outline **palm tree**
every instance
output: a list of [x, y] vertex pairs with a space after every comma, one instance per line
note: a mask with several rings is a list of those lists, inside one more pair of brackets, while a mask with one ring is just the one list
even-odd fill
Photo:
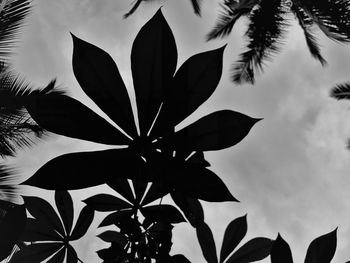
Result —
[[264, 62], [279, 51], [285, 32], [289, 25], [288, 15], [293, 15], [298, 22], [304, 33], [306, 43], [311, 54], [315, 59], [319, 60], [322, 65], [326, 65], [326, 60], [322, 56], [315, 35], [315, 29], [318, 28], [329, 38], [337, 42], [346, 43], [350, 41], [350, 0], [225, 0], [222, 4], [222, 11], [215, 26], [207, 35], [207, 40], [225, 37], [230, 34], [234, 25], [239, 18], [243, 17], [247, 17], [249, 21], [245, 36], [248, 40], [246, 51], [240, 54], [240, 57], [233, 67], [232, 80], [237, 83], [244, 83], [242, 82], [254, 83], [254, 74], [256, 70], [262, 71]]
[[[140, 6], [141, 2], [154, 2], [154, 0], [134, 0], [132, 8], [124, 15], [124, 18], [126, 18], [135, 12], [139, 6]], [[199, 16], [200, 16], [201, 12], [201, 10], [200, 5], [202, 0], [190, 0], [195, 14]]]

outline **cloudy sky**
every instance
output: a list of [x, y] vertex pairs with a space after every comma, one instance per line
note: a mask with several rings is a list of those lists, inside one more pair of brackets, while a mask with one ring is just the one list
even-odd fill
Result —
[[[279, 231], [292, 248], [295, 262], [302, 262], [308, 245], [313, 239], [338, 227], [338, 249], [333, 262], [344, 262], [350, 258], [350, 254], [347, 249], [350, 245], [350, 172], [350, 151], [345, 150], [346, 141], [350, 134], [350, 102], [338, 102], [329, 97], [329, 91], [334, 84], [350, 80], [350, 46], [339, 45], [319, 35], [323, 53], [329, 64], [325, 69], [309, 55], [300, 29], [292, 25], [281, 54], [275, 57], [272, 63], [267, 64], [265, 72], [257, 77], [256, 85], [235, 85], [229, 81], [230, 66], [244, 47], [243, 33], [246, 21], [241, 20], [229, 38], [219, 41], [205, 42], [205, 35], [214, 24], [218, 13], [217, 0], [203, 0], [203, 18], [194, 16], [189, 0], [172, 0], [143, 4], [135, 14], [126, 20], [122, 19], [122, 15], [129, 10], [131, 1], [122, 0], [35, 0], [33, 10], [23, 31], [21, 44], [14, 59], [14, 67], [36, 87], [44, 87], [53, 77], [71, 95], [105, 116], [82, 92], [74, 77], [71, 64], [72, 42], [69, 32], [106, 50], [115, 59], [133, 101], [132, 81], [129, 61], [132, 42], [141, 26], [163, 5], [163, 12], [175, 36], [179, 55], [178, 66], [193, 54], [216, 48], [229, 43], [224, 54], [224, 66], [222, 79], [213, 96], [190, 117], [184, 123], [189, 123], [214, 110], [231, 109], [254, 117], [263, 118], [240, 144], [228, 149], [206, 155], [214, 170], [225, 182], [233, 194], [242, 203], [212, 204], [203, 202], [207, 222], [212, 228], [217, 244], [221, 243], [225, 227], [234, 218], [248, 213], [248, 232], [247, 239], [258, 236], [275, 238]], [[26, 179], [45, 162], [63, 153], [83, 150], [102, 149], [103, 146], [57, 136], [50, 135], [34, 147], [19, 153], [19, 157], [7, 161], [19, 168], [20, 181]], [[183, 253], [194, 262], [204, 262], [193, 229], [184, 223], [175, 227], [174, 253]], [[100, 232], [93, 227], [88, 236], [73, 245], [79, 250], [78, 254], [84, 262], [96, 262], [97, 258], [93, 251], [106, 245], [93, 237]], [[74, 191], [77, 209], [81, 208], [80, 200], [99, 190], [108, 191], [105, 186], [85, 191]], [[25, 188], [26, 193], [35, 194], [39, 193], [52, 200], [52, 193]]]

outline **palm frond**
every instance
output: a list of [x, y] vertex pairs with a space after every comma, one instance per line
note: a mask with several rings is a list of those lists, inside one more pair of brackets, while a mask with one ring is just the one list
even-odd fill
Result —
[[16, 178], [15, 173], [14, 175], [14, 170], [0, 163], [0, 210], [4, 212], [8, 210], [9, 203], [7, 202], [11, 202], [15, 201], [18, 196], [18, 191], [15, 180]]
[[202, 0], [191, 0], [192, 6], [195, 14], [199, 16], [201, 15], [201, 4]]
[[332, 88], [331, 93], [330, 91], [330, 96], [338, 100], [342, 100], [346, 99], [350, 100], [350, 83], [342, 83], [344, 84], [339, 84]]
[[231, 33], [233, 27], [237, 20], [242, 16], [249, 15], [252, 10], [254, 6], [258, 4], [258, 0], [241, 0], [238, 2], [235, 0], [226, 0], [221, 6], [222, 10], [214, 27], [207, 35], [207, 41], [217, 38], [221, 37], [222, 38], [226, 36]]
[[312, 20], [304, 11], [304, 10], [299, 7], [295, 5], [293, 5], [291, 9], [292, 11], [295, 15], [304, 33], [306, 43], [311, 54], [315, 59], [319, 60], [323, 67], [324, 66], [328, 63], [327, 62], [323, 57], [321, 54], [319, 44], [318, 46], [317, 40], [312, 31], [312, 28], [314, 24]]
[[11, 54], [12, 48], [16, 45], [16, 41], [18, 36], [19, 30], [23, 24], [25, 18], [31, 9], [31, 0], [2, 0], [0, 7], [0, 57], [1, 61], [7, 60], [7, 59]]
[[284, 16], [286, 12], [280, 0], [271, 0], [267, 1], [262, 1], [252, 12], [250, 16], [250, 22], [245, 35], [248, 38], [249, 42], [247, 46], [247, 50], [241, 54], [238, 62], [234, 65], [232, 79], [235, 83], [244, 83], [242, 82], [254, 83], [255, 70], [263, 71], [263, 65], [266, 60], [270, 59], [272, 55], [279, 52], [279, 48], [282, 43], [281, 40], [285, 30], [285, 28], [288, 24]]
[[313, 20], [323, 32], [327, 37], [333, 40], [341, 42], [350, 42], [350, 1], [346, 0], [310, 0], [298, 1], [294, 0], [298, 6], [304, 9], [304, 10]]

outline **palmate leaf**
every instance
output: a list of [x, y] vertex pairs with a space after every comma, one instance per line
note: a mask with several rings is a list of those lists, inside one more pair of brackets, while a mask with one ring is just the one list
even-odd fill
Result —
[[77, 240], [84, 236], [85, 235], [93, 220], [94, 216], [94, 210], [89, 207], [90, 206], [85, 206], [81, 211], [78, 218], [74, 228], [70, 236], [71, 240]]
[[131, 67], [135, 91], [141, 136], [146, 136], [157, 114], [162, 102], [164, 95], [164, 89], [170, 85], [171, 80], [176, 68], [177, 60], [177, 52], [175, 40], [171, 30], [161, 11], [159, 10], [141, 29], [133, 42], [131, 54]]
[[336, 229], [331, 232], [317, 238], [312, 241], [309, 246], [307, 252], [304, 263], [329, 263], [333, 258], [336, 250], [337, 242], [337, 229]]
[[350, 99], [350, 83], [342, 83], [344, 84], [339, 84], [332, 88], [331, 93], [330, 91], [330, 96], [338, 100], [349, 99]]
[[64, 234], [69, 235], [70, 235], [71, 230], [73, 222], [74, 214], [73, 205], [73, 201], [70, 195], [67, 191], [55, 191], [55, 203], [61, 218], [63, 222], [66, 233]]
[[85, 93], [117, 124], [127, 133], [134, 138], [137, 134], [136, 128], [130, 101], [127, 91], [116, 64], [115, 63], [108, 53], [97, 47], [76, 37], [72, 34], [74, 47], [73, 52], [73, 69], [75, 76]]
[[196, 228], [197, 237], [204, 257], [208, 263], [218, 263], [218, 258], [217, 258], [215, 242], [213, 236], [213, 235], [208, 225], [204, 222], [201, 225]]

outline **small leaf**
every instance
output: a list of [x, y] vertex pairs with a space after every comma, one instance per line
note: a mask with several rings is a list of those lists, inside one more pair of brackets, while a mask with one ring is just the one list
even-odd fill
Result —
[[271, 258], [271, 263], [281, 263], [279, 262], [288, 263], [293, 263], [292, 253], [288, 244], [281, 236], [279, 233], [278, 236], [276, 240], [274, 242], [272, 247], [270, 256]]
[[130, 135], [133, 137], [137, 136], [136, 128], [130, 101], [127, 91], [116, 64], [107, 52], [89, 43], [78, 38], [72, 34], [74, 46], [73, 53], [73, 70], [77, 80], [84, 91], [114, 122]]
[[208, 225], [204, 222], [201, 225], [196, 228], [197, 237], [204, 257], [208, 263], [217, 263], [218, 261], [216, 251], [215, 241], [214, 240], [213, 235]]
[[19, 205], [21, 206], [16, 206], [10, 209], [2, 219], [0, 223], [0, 261], [4, 260], [8, 256], [9, 256], [15, 244], [16, 244], [23, 232], [25, 227], [27, 217], [26, 216], [25, 205]]
[[38, 243], [36, 244], [28, 245], [21, 249], [16, 253], [14, 255], [11, 259], [11, 263], [20, 263], [37, 262], [41, 262], [58, 251], [62, 246], [62, 243]]
[[121, 260], [124, 256], [125, 252], [124, 253], [123, 249], [118, 243], [114, 242], [113, 242], [110, 248], [102, 249], [96, 252], [100, 258], [104, 260], [104, 262], [112, 262], [114, 261], [119, 262], [117, 261], [122, 262]]
[[180, 68], [175, 74], [172, 85], [167, 90], [163, 105], [151, 134], [160, 135], [178, 124], [192, 113], [212, 95], [216, 88], [220, 80], [222, 72], [222, 63], [224, 47], [217, 49], [197, 54], [189, 58]]
[[36, 197], [27, 196], [23, 196], [23, 197], [26, 207], [31, 215], [43, 223], [45, 222], [49, 228], [53, 228], [62, 236], [66, 235], [62, 224], [58, 216], [52, 207], [48, 202], [43, 199]]
[[234, 145], [240, 142], [249, 132], [255, 123], [261, 119], [255, 119], [235, 111], [225, 110], [221, 110], [210, 114], [198, 120], [194, 123], [159, 142], [161, 146], [169, 147], [178, 151], [199, 151], [220, 150]]
[[101, 223], [100, 223], [99, 227], [102, 227], [111, 225], [115, 224], [121, 220], [122, 218], [129, 217], [133, 214], [133, 211], [130, 209], [126, 209], [128, 210], [122, 210], [112, 213], [105, 217]]
[[229, 255], [238, 245], [247, 233], [247, 221], [246, 216], [247, 215], [234, 219], [229, 225], [228, 225], [225, 231], [223, 242], [220, 255], [220, 262], [224, 262], [224, 261]]
[[149, 206], [141, 208], [140, 210], [143, 215], [150, 220], [152, 220], [155, 222], [161, 221], [162, 222], [174, 224], [172, 223], [178, 223], [185, 222], [185, 220], [181, 213], [180, 213], [176, 207], [169, 205], [152, 205], [154, 206]]
[[188, 220], [193, 227], [196, 227], [200, 225], [204, 222], [204, 214], [203, 209], [198, 199], [190, 198], [186, 196], [179, 192], [174, 191], [176, 192], [171, 193], [171, 196], [176, 205], [178, 206], [185, 215]]
[[130, 141], [127, 137], [102, 118], [80, 102], [68, 96], [54, 93], [42, 94], [37, 92], [27, 97], [25, 106], [33, 119], [43, 128], [54, 133], [70, 137], [104, 144], [125, 145], [129, 143]]
[[70, 240], [77, 240], [84, 236], [86, 233], [92, 222], [94, 218], [94, 214], [95, 214], [94, 210], [88, 206], [85, 206], [81, 211], [75, 226], [73, 230], [71, 235]]
[[106, 194], [99, 194], [88, 198], [83, 201], [85, 203], [90, 207], [97, 211], [103, 211], [101, 212], [109, 211], [113, 211], [132, 207], [132, 205], [121, 199], [115, 196], [110, 195]]
[[120, 233], [120, 232], [108, 230], [98, 235], [99, 238], [106, 242], [112, 243], [110, 242], [115, 242], [119, 244], [123, 247], [128, 243], [127, 239], [124, 234]]
[[250, 240], [237, 250], [226, 262], [227, 263], [245, 263], [257, 261], [261, 260], [267, 257], [270, 253], [273, 242], [273, 241], [267, 238], [258, 237]]
[[[49, 190], [75, 190], [100, 185], [109, 181], [113, 181], [112, 177], [120, 176], [125, 177], [129, 176], [133, 178], [139, 175], [139, 170], [143, 163], [142, 159], [132, 154], [127, 149], [113, 149], [109, 150], [90, 152], [84, 152], [65, 154], [51, 160], [42, 166], [34, 175], [24, 182], [20, 184], [35, 186]], [[112, 172], [118, 169], [118, 172]]]
[[62, 191], [55, 191], [55, 201], [56, 205], [65, 227], [66, 235], [69, 236], [71, 231], [74, 216], [73, 205], [73, 201], [68, 191]]
[[336, 251], [337, 241], [337, 228], [331, 232], [321, 236], [313, 240], [310, 244], [308, 248], [305, 260], [305, 263], [329, 263], [332, 259], [333, 258]]
[[157, 114], [162, 102], [164, 94], [163, 90], [169, 86], [176, 68], [177, 58], [177, 53], [175, 40], [171, 30], [160, 9], [159, 9], [155, 15], [141, 28], [133, 43], [131, 54], [131, 66], [137, 105], [140, 133], [146, 136]]

